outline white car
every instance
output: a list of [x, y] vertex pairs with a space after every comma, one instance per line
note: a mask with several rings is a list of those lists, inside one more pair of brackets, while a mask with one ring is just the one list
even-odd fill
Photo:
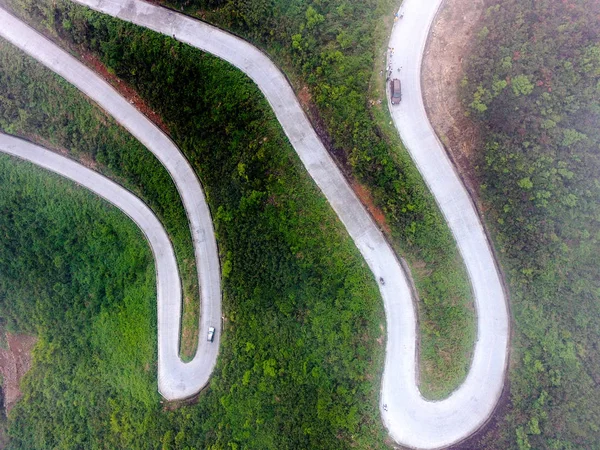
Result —
[[207, 341], [212, 342], [213, 342], [215, 332], [215, 328], [213, 327], [209, 327], [207, 339]]

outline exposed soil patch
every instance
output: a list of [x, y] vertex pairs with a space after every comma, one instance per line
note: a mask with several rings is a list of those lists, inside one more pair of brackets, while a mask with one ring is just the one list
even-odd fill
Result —
[[7, 348], [0, 348], [0, 373], [3, 378], [2, 388], [4, 396], [4, 407], [7, 413], [12, 408], [19, 398], [21, 394], [19, 387], [20, 380], [26, 372], [30, 369], [32, 360], [31, 351], [35, 343], [37, 338], [33, 336], [18, 334], [13, 334], [6, 332]]
[[362, 203], [367, 209], [380, 228], [385, 231], [389, 235], [391, 235], [391, 230], [389, 226], [386, 221], [384, 213], [376, 206], [371, 195], [370, 191], [364, 186], [359, 183], [354, 179], [350, 179], [351, 186], [354, 191], [357, 195]]
[[163, 131], [169, 135], [169, 129], [163, 121], [161, 117], [144, 102], [135, 90], [135, 89], [110, 72], [102, 62], [94, 55], [80, 48], [78, 50], [81, 54], [81, 58], [83, 62], [106, 80], [125, 98]]
[[309, 90], [308, 86], [305, 85], [297, 94], [297, 96], [301, 105], [305, 110], [309, 109], [311, 103], [312, 97]]
[[[440, 10], [430, 33], [423, 61], [422, 74], [423, 95], [429, 119], [436, 132], [459, 171], [469, 191], [477, 196], [479, 184], [476, 180], [474, 167], [482, 146], [482, 140], [477, 128], [465, 115], [465, 111], [460, 100], [459, 86], [464, 74], [463, 68], [467, 61], [474, 43], [472, 37], [477, 31], [478, 23], [484, 11], [483, 0], [446, 0]], [[481, 203], [475, 197], [476, 203]]]

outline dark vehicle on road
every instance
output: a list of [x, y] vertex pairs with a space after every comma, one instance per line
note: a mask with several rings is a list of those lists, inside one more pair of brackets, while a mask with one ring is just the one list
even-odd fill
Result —
[[401, 84], [399, 79], [395, 79], [391, 80], [390, 85], [391, 101], [392, 105], [399, 104], [401, 100]]

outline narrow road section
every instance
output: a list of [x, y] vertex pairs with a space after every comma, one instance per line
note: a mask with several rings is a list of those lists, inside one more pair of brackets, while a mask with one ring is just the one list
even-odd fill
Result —
[[[142, 114], [104, 80], [73, 57], [0, 7], [0, 35], [62, 77], [79, 89], [102, 108], [152, 152], [168, 171], [176, 184], [189, 220], [196, 260], [201, 294], [201, 311], [198, 350], [190, 363], [183, 363], [179, 357], [179, 343], [182, 303], [181, 284], [176, 265], [170, 267], [171, 273], [161, 272], [157, 278], [158, 290], [163, 293], [158, 300], [158, 391], [168, 400], [187, 398], [195, 394], [207, 384], [216, 363], [221, 333], [221, 295], [219, 262], [216, 241], [209, 209], [199, 182], [191, 166], [173, 142], [155, 125]], [[157, 267], [162, 264], [161, 258], [166, 257], [163, 247], [159, 247], [159, 251], [155, 253]], [[216, 329], [212, 343], [207, 341], [209, 326]]]

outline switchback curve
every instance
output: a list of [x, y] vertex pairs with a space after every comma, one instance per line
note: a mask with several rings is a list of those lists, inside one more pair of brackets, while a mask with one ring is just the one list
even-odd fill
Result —
[[145, 203], [126, 189], [102, 175], [66, 157], [24, 140], [0, 132], [0, 153], [4, 153], [36, 165], [70, 180], [91, 191], [118, 208], [135, 222], [145, 236], [154, 256], [157, 285], [157, 303], [159, 309], [168, 309], [171, 302], [180, 301], [182, 293], [174, 249], [166, 231], [159, 220]]
[[[395, 23], [389, 42], [393, 55], [389, 60], [394, 78], [398, 68], [402, 87], [402, 99], [399, 105], [391, 105], [388, 86], [388, 106], [397, 129], [413, 160], [431, 191], [453, 234], [471, 280], [477, 315], [477, 338], [470, 370], [464, 383], [448, 398], [440, 402], [426, 402], [412, 389], [404, 389], [404, 394], [400, 394], [393, 384], [397, 382], [391, 374], [402, 368], [396, 361], [387, 360], [381, 395], [388, 400], [388, 410], [383, 412], [383, 419], [392, 437], [399, 442], [413, 447], [440, 448], [464, 439], [481, 427], [491, 415], [502, 392], [507, 364], [509, 337], [509, 321], [507, 300], [489, 243], [474, 205], [430, 123], [425, 109], [421, 88], [421, 66], [429, 31], [443, 0], [404, 0], [398, 14], [402, 18]], [[407, 401], [413, 406], [407, 408]]]

